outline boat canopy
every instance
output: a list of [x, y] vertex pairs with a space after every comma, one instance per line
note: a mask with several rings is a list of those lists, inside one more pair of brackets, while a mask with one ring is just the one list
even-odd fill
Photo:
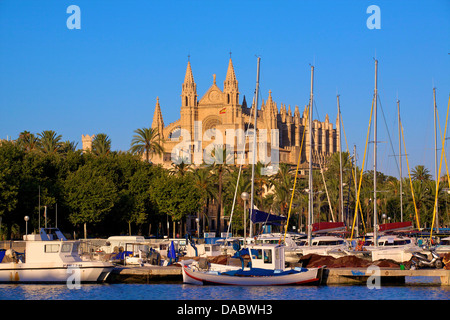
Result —
[[344, 223], [345, 222], [320, 222], [312, 224], [312, 232], [315, 233], [324, 233], [340, 231], [346, 231], [346, 227]]
[[283, 216], [276, 215], [264, 212], [259, 210], [253, 209], [251, 215], [251, 219], [253, 223], [264, 223], [270, 225], [280, 225], [280, 222], [288, 220], [287, 219], [287, 218]]
[[393, 232], [393, 231], [397, 232], [401, 231], [412, 230], [413, 228], [412, 222], [411, 221], [408, 221], [404, 222], [399, 222], [380, 224], [379, 227], [379, 231], [382, 232]]

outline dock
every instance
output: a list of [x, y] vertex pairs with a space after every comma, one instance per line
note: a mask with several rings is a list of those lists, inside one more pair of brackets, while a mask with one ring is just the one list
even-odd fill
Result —
[[[381, 285], [386, 284], [400, 285], [405, 284], [407, 277], [421, 277], [422, 279], [433, 280], [433, 284], [444, 286], [450, 286], [450, 270], [440, 269], [401, 270], [397, 269], [382, 268], [375, 270], [364, 268], [325, 268], [322, 281], [322, 285], [366, 285], [368, 281], [373, 280], [375, 276], [379, 276]], [[146, 284], [155, 283], [182, 283], [182, 271], [180, 266], [145, 266], [141, 267], [125, 266], [126, 267], [118, 266], [113, 270], [108, 279], [110, 283], [142, 283]]]
[[326, 268], [324, 271], [323, 280], [323, 284], [329, 285], [352, 284], [357, 284], [364, 285], [375, 276], [380, 276], [380, 284], [405, 284], [407, 277], [416, 278], [420, 277], [429, 281], [432, 280], [436, 280], [436, 284], [440, 284], [442, 286], [450, 286], [450, 270], [440, 269], [401, 270], [397, 269], [381, 268], [375, 272], [366, 268]]
[[162, 283], [173, 282], [177, 283], [182, 282], [182, 275], [181, 266], [136, 266], [116, 266], [111, 273], [108, 278], [107, 282], [118, 283]]

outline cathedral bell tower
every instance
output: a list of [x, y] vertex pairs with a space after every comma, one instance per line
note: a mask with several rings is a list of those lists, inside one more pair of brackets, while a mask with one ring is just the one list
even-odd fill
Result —
[[182, 122], [180, 127], [187, 130], [191, 133], [194, 132], [194, 125], [197, 118], [198, 120], [198, 106], [196, 84], [193, 75], [191, 67], [190, 61], [188, 61], [185, 77], [184, 81], [182, 85], [181, 102], [181, 116]]

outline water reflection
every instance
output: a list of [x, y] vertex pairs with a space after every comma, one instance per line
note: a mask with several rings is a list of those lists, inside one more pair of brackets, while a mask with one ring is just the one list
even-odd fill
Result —
[[365, 286], [320, 286], [264, 287], [207, 286], [197, 286], [181, 284], [83, 284], [80, 289], [70, 289], [64, 284], [2, 284], [0, 288], [0, 300], [446, 300], [450, 299], [450, 287], [435, 285], [427, 285], [383, 286], [379, 289], [370, 289]]

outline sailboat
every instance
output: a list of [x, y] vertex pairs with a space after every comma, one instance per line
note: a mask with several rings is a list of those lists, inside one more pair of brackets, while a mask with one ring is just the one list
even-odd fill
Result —
[[[193, 259], [181, 261], [182, 268], [183, 282], [188, 284], [201, 285], [229, 285], [252, 286], [292, 285], [311, 284], [316, 284], [321, 282], [324, 267], [307, 269], [302, 267], [288, 268], [285, 267], [285, 244], [258, 244], [252, 243], [247, 245], [244, 241], [246, 251], [250, 257], [250, 262], [247, 266], [242, 254], [239, 255], [242, 264], [241, 266], [225, 265], [220, 267], [219, 269], [211, 270], [208, 265], [204, 269]], [[254, 106], [255, 118], [255, 123], [258, 103], [259, 80], [260, 58], [258, 56], [257, 63], [256, 102]], [[250, 217], [253, 218], [253, 194], [254, 170], [252, 174], [252, 198], [250, 210]], [[256, 125], [255, 125], [253, 137], [253, 157], [256, 153]], [[255, 162], [253, 161], [252, 167], [253, 171]], [[251, 227], [250, 232], [251, 237], [253, 233]]]
[[[374, 185], [373, 202], [374, 206], [373, 235], [373, 239], [366, 242], [364, 249], [371, 252], [372, 261], [383, 259], [391, 259], [400, 262], [411, 260], [412, 252], [421, 251], [420, 247], [417, 246], [413, 238], [392, 234], [395, 230], [398, 231], [408, 229], [413, 225], [409, 222], [404, 222], [389, 224], [378, 224], [377, 207], [377, 102], [378, 98], [377, 85], [378, 60], [375, 60], [375, 84], [373, 105], [374, 107], [374, 151], [373, 170], [374, 174], [373, 181]], [[379, 237], [379, 232], [382, 235]]]

